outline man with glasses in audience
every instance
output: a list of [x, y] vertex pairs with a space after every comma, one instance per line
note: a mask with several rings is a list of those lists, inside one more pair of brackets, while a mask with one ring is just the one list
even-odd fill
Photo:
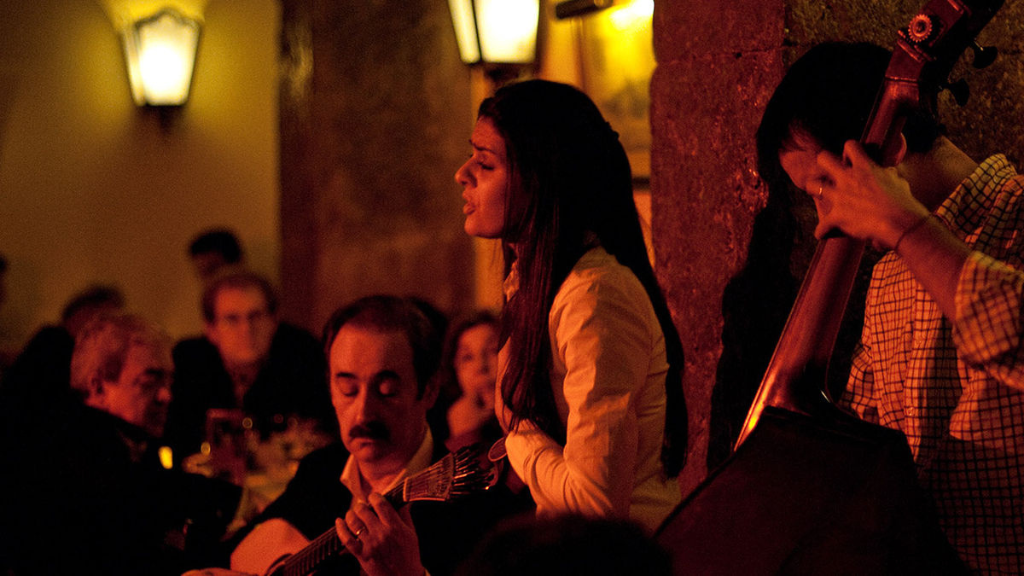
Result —
[[271, 433], [283, 431], [297, 419], [325, 430], [333, 430], [328, 394], [324, 384], [325, 367], [318, 340], [305, 330], [279, 321], [277, 313], [277, 297], [267, 278], [248, 270], [235, 268], [220, 273], [205, 286], [202, 302], [204, 336], [181, 341], [174, 348], [176, 379], [166, 438], [178, 459], [199, 452], [202, 443], [207, 437], [208, 414], [213, 409], [218, 414], [237, 414], [264, 439]]

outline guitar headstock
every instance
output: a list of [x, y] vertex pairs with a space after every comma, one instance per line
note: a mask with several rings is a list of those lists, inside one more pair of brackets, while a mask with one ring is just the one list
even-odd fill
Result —
[[458, 449], [453, 455], [455, 468], [453, 476], [452, 496], [456, 497], [486, 490], [494, 486], [496, 479], [497, 471], [493, 461], [489, 459], [485, 448], [479, 444], [475, 444]]
[[490, 463], [483, 448], [478, 444], [461, 448], [454, 453], [450, 453], [428, 468], [408, 478], [403, 484], [399, 496], [401, 501], [406, 503], [418, 500], [443, 501], [486, 490], [493, 485], [496, 472]]

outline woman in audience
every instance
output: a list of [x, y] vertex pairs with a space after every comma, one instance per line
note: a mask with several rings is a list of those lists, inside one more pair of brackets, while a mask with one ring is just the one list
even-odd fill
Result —
[[447, 337], [443, 368], [447, 378], [442, 387], [443, 405], [448, 435], [446, 445], [450, 451], [475, 443], [489, 445], [503, 436], [503, 432], [497, 421], [494, 410], [494, 397], [500, 329], [497, 317], [489, 311], [481, 310], [456, 320]]
[[682, 465], [686, 447], [686, 415], [680, 380], [682, 347], [649, 262], [633, 198], [630, 165], [617, 135], [587, 96], [571, 86], [538, 80], [504, 86], [482, 103], [471, 139], [472, 155], [454, 176], [463, 187], [465, 230], [469, 235], [502, 240], [506, 267], [503, 337], [495, 399], [497, 417], [505, 430], [508, 461], [530, 489], [541, 516], [574, 513], [595, 517], [630, 518], [652, 532], [682, 499], [675, 477]]

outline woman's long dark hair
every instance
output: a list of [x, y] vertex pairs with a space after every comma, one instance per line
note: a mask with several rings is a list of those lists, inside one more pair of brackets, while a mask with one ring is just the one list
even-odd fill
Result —
[[633, 197], [631, 172], [628, 159], [617, 135], [588, 96], [572, 86], [541, 80], [533, 80], [504, 86], [481, 104], [478, 117], [490, 119], [504, 140], [510, 173], [502, 241], [507, 273], [515, 261], [519, 279], [518, 291], [506, 304], [502, 312], [503, 338], [508, 343], [509, 361], [501, 386], [503, 400], [513, 413], [512, 426], [527, 418], [555, 439], [565, 442], [565, 431], [557, 412], [549, 375], [552, 362], [547, 319], [557, 290], [581, 256], [597, 242], [638, 277], [652, 303], [665, 339], [670, 368], [666, 382], [667, 405], [666, 428], [662, 459], [669, 476], [676, 476], [684, 463], [687, 444], [687, 415], [681, 381], [684, 351], [649, 261]]

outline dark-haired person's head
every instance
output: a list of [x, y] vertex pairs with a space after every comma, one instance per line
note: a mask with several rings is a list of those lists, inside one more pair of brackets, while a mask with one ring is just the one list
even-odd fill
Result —
[[[541, 80], [533, 80], [504, 86], [481, 104], [477, 121], [493, 127], [503, 140], [509, 171], [509, 178], [501, 236], [507, 242], [518, 243], [551, 240], [574, 250], [586, 243], [584, 237], [589, 233], [596, 234], [605, 243], [618, 231], [614, 223], [636, 213], [632, 198], [632, 177], [629, 162], [618, 136], [589, 97], [578, 89], [569, 85]], [[614, 242], [605, 248], [614, 253]]]
[[189, 255], [197, 275], [201, 279], [205, 281], [217, 273], [222, 267], [241, 264], [244, 256], [240, 243], [236, 235], [230, 230], [217, 228], [205, 231], [194, 237], [189, 246]]
[[357, 326], [364, 329], [382, 332], [400, 332], [407, 341], [414, 358], [414, 366], [419, 391], [424, 391], [435, 375], [439, 366], [441, 350], [441, 335], [437, 330], [437, 326], [424, 312], [416, 300], [388, 295], [373, 295], [361, 298], [337, 310], [326, 323], [323, 336], [325, 351], [328, 355], [336, 337], [343, 327], [347, 325]]
[[453, 399], [466, 394], [480, 396], [489, 404], [493, 404], [494, 387], [497, 376], [497, 356], [500, 346], [500, 321], [494, 313], [486, 310], [479, 310], [459, 317], [455, 320], [446, 337], [442, 364], [445, 374], [445, 389], [441, 392]]
[[433, 378], [439, 364], [440, 340], [434, 326], [418, 306], [410, 300], [392, 296], [379, 295], [362, 298], [336, 312], [324, 327], [324, 341], [328, 362], [328, 381], [342, 440], [348, 450], [360, 463], [397, 469], [405, 465], [421, 446], [427, 430], [427, 413], [437, 397], [437, 381]]
[[[890, 50], [868, 43], [827, 42], [812, 47], [789, 68], [768, 102], [756, 135], [759, 173], [770, 187], [784, 186], [791, 182], [780, 162], [780, 152], [810, 148], [825, 150], [841, 156], [844, 142], [859, 139], [867, 122], [884, 77], [891, 55]], [[943, 128], [934, 117], [919, 110], [908, 118], [903, 131], [909, 152], [924, 153], [931, 149], [937, 138], [943, 134]]]
[[82, 328], [96, 316], [102, 313], [111, 313], [123, 310], [125, 306], [125, 298], [120, 289], [115, 286], [103, 285], [93, 285], [72, 296], [63, 307], [61, 314], [61, 324], [73, 337], [77, 337]]
[[278, 326], [278, 303], [275, 291], [268, 280], [260, 274], [241, 268], [230, 268], [221, 271], [206, 284], [202, 299], [202, 309], [205, 335], [217, 348], [225, 365], [231, 367], [249, 366], [261, 361], [267, 357]]

